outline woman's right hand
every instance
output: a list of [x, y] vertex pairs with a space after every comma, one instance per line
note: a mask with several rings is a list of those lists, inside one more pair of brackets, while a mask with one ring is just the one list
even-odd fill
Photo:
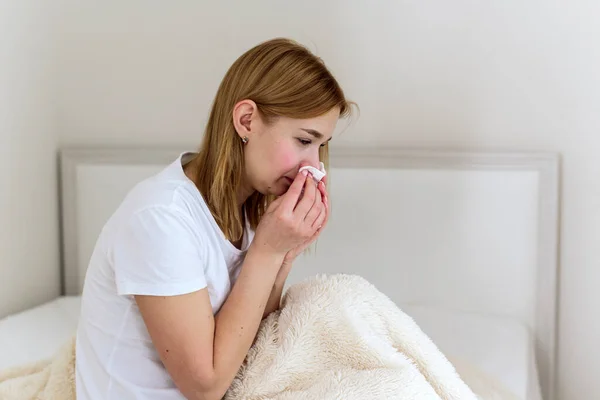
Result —
[[303, 171], [297, 175], [287, 192], [272, 202], [261, 219], [256, 231], [253, 243], [260, 249], [279, 255], [283, 255], [310, 239], [324, 222], [327, 212], [319, 190], [316, 184], [310, 175]]

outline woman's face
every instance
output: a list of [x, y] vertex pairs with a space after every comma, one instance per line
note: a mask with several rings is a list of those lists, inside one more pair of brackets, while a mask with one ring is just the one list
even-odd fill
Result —
[[327, 143], [331, 138], [339, 118], [339, 108], [334, 108], [325, 114], [318, 117], [307, 119], [294, 119], [283, 117], [279, 117], [270, 124], [266, 124], [264, 120], [258, 114], [252, 102], [241, 102], [234, 111], [234, 123], [240, 138], [247, 136], [249, 141], [244, 145], [245, 167], [246, 172], [243, 196], [247, 197], [255, 191], [265, 194], [269, 194], [279, 196], [285, 193], [288, 189], [301, 167], [308, 165], [319, 168], [319, 149]]

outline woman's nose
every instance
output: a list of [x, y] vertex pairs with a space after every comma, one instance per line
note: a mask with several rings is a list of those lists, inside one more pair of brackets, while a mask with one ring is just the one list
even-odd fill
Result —
[[310, 166], [320, 169], [320, 160], [318, 152], [317, 154], [313, 155], [310, 157], [304, 160], [303, 161], [301, 167], [304, 166]]

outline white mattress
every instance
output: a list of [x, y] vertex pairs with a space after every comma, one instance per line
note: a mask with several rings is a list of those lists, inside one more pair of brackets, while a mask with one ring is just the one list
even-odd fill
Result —
[[80, 297], [61, 297], [57, 299], [42, 305], [5, 318], [0, 321], [0, 369], [16, 365], [37, 361], [44, 358], [52, 357], [56, 350], [75, 333], [79, 314]]
[[[487, 374], [493, 377], [521, 399], [534, 400], [541, 399], [537, 382], [537, 373], [531, 349], [531, 339], [526, 328], [512, 321], [493, 317], [447, 311], [437, 308], [407, 305], [401, 307], [407, 314], [411, 315], [424, 331], [450, 359], [457, 357], [477, 367]], [[0, 321], [0, 369], [49, 357], [76, 331], [80, 300], [80, 297], [62, 297], [43, 305], [5, 318]]]

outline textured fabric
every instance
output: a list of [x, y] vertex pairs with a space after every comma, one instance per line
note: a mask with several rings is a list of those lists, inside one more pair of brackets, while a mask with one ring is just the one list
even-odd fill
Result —
[[335, 275], [329, 277], [320, 276], [295, 285], [286, 292], [281, 310], [273, 313], [265, 320], [243, 366], [226, 396], [227, 400], [268, 398], [273, 400], [304, 399], [362, 399], [455, 399], [468, 400], [477, 398], [459, 377], [451, 364], [409, 316], [405, 314], [386, 296], [365, 280], [357, 276]]
[[[373, 286], [360, 277], [345, 275], [316, 277], [290, 287], [285, 296], [280, 310], [272, 313], [262, 322], [255, 342], [226, 395], [224, 400], [245, 400], [258, 399], [287, 400], [342, 399], [347, 400], [396, 399], [411, 400], [434, 399], [455, 400], [519, 400], [497, 383], [472, 366], [461, 361], [454, 367], [412, 320]], [[70, 340], [53, 359], [0, 372], [0, 398], [8, 400], [75, 400], [74, 364], [75, 360], [74, 340]]]

